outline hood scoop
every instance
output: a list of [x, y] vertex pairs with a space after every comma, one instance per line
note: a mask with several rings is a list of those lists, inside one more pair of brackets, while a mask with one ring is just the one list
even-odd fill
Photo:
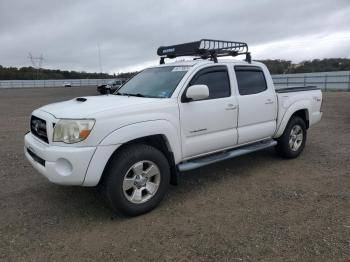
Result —
[[78, 97], [77, 99], [76, 97], [76, 101], [80, 102], [84, 102], [88, 100], [87, 99], [82, 97]]

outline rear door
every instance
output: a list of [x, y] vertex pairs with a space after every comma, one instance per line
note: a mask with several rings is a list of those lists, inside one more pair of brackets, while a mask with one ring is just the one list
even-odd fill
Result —
[[234, 66], [236, 76], [238, 91], [237, 97], [239, 105], [238, 128], [238, 144], [242, 144], [255, 141], [266, 138], [272, 137], [276, 129], [277, 105], [277, 98], [273, 89], [268, 86], [263, 69], [258, 66]]
[[225, 148], [231, 147], [237, 144], [237, 103], [235, 98], [231, 94], [231, 88], [227, 66], [217, 66], [211, 66], [200, 70], [193, 76], [181, 97], [184, 97], [188, 86], [198, 84], [204, 84], [208, 86], [209, 90], [209, 98], [204, 100], [187, 102], [183, 99], [179, 102], [182, 142], [183, 158], [189, 158]]

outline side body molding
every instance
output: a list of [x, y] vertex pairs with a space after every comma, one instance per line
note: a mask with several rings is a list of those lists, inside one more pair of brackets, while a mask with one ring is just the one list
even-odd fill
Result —
[[274, 136], [274, 138], [276, 138], [280, 137], [283, 133], [292, 115], [296, 112], [300, 110], [307, 110], [307, 117], [309, 120], [309, 114], [311, 111], [311, 102], [308, 100], [302, 100], [292, 103], [291, 105], [281, 104], [280, 105], [280, 112], [278, 113], [277, 126], [277, 130]]

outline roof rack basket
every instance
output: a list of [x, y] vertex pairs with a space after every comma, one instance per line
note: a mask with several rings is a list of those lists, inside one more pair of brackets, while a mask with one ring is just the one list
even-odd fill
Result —
[[247, 43], [241, 42], [227, 41], [219, 40], [201, 39], [201, 40], [193, 42], [181, 44], [170, 46], [162, 46], [158, 48], [157, 53], [160, 57], [160, 64], [164, 64], [165, 58], [174, 58], [184, 56], [194, 56], [199, 58], [206, 59], [210, 58], [216, 63], [218, 62], [217, 58], [227, 56], [236, 56], [245, 54], [247, 62], [251, 63], [251, 55], [248, 51], [248, 47]]

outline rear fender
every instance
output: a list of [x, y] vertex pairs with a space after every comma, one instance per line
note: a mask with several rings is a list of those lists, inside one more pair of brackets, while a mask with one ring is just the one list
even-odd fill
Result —
[[[307, 112], [307, 117], [309, 120], [309, 112], [311, 112], [311, 102], [307, 100], [302, 100], [294, 103], [288, 107], [285, 112], [281, 118], [282, 119], [278, 121], [277, 125], [278, 127], [276, 132], [274, 136], [274, 138], [276, 138], [280, 137], [283, 133], [292, 115], [296, 112], [300, 110], [306, 110]], [[282, 106], [284, 105], [279, 105]]]

